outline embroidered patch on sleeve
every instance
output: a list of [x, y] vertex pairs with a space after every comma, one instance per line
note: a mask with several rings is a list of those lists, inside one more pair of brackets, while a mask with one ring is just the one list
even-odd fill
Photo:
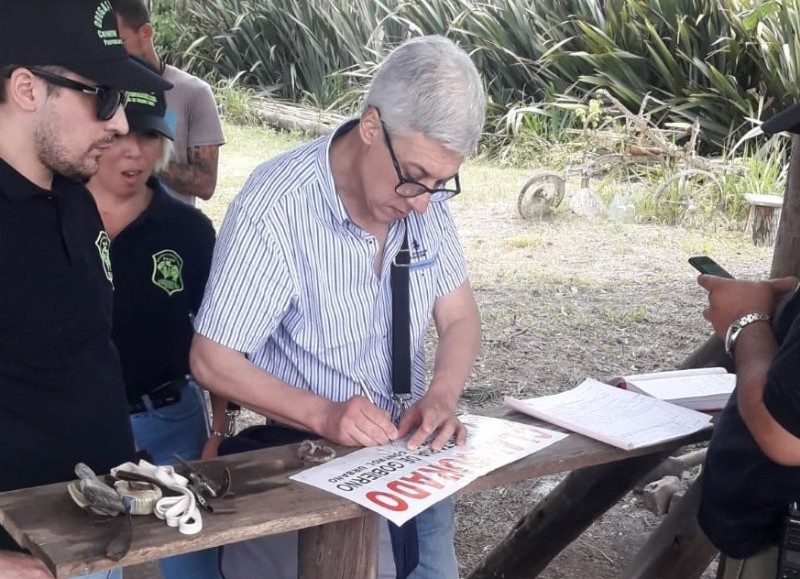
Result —
[[113, 275], [110, 256], [110, 247], [111, 241], [106, 231], [101, 230], [98, 235], [95, 242], [106, 279], [113, 285]]

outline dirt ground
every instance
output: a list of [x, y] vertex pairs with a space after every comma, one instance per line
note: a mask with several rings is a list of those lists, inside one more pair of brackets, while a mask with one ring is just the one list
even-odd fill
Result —
[[[553, 393], [575, 386], [587, 376], [605, 379], [617, 375], [673, 368], [711, 334], [703, 318], [704, 293], [695, 283], [695, 274], [686, 261], [691, 254], [710, 254], [737, 277], [758, 278], [769, 272], [771, 249], [754, 247], [739, 228], [729, 225], [693, 231], [669, 226], [581, 220], [564, 209], [545, 222], [527, 222], [517, 216], [512, 193], [485, 196], [481, 202], [453, 202], [452, 206], [462, 239], [483, 320], [483, 346], [462, 404], [464, 410], [500, 404], [503, 395], [529, 396]], [[629, 494], [567, 549], [539, 576], [543, 579], [615, 579], [661, 519], [644, 509], [639, 496]], [[549, 477], [458, 499], [457, 505], [457, 548], [463, 576], [508, 532], [512, 525], [558, 483], [559, 477]], [[150, 565], [129, 571], [127, 578], [144, 579], [158, 575]], [[714, 577], [710, 568], [705, 577]]]

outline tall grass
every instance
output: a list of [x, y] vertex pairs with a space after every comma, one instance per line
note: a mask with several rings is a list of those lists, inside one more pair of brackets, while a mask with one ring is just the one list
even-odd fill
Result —
[[748, 119], [768, 116], [800, 96], [800, 8], [797, 0], [541, 0], [202, 0], [152, 0], [163, 6], [181, 3], [187, 17], [175, 18], [166, 28], [179, 63], [204, 76], [225, 79], [237, 77], [242, 83], [282, 98], [305, 102], [324, 108], [351, 109], [382, 56], [404, 39], [421, 34], [445, 34], [471, 53], [485, 80], [491, 104], [490, 131], [511, 138], [504, 130], [522, 127], [549, 132], [558, 130], [564, 119], [556, 115], [533, 121], [521, 117], [539, 115], [545, 104], [564, 94], [578, 98], [598, 87], [606, 88], [634, 110], [648, 94], [665, 103], [659, 117], [665, 122], [701, 120], [704, 151], [720, 151], [732, 132], [740, 135], [750, 127]]

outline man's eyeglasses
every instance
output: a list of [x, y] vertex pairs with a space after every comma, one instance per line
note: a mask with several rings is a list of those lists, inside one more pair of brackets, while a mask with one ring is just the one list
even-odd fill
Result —
[[33, 67], [27, 69], [36, 76], [53, 85], [90, 94], [95, 96], [97, 101], [97, 116], [100, 121], [108, 121], [114, 116], [120, 107], [124, 107], [127, 103], [127, 93], [123, 90], [102, 86], [92, 86], [52, 73]]
[[407, 178], [403, 175], [397, 158], [393, 148], [389, 134], [382, 119], [381, 124], [386, 145], [399, 181], [395, 188], [395, 193], [402, 197], [410, 198], [419, 196], [426, 193], [431, 194], [431, 202], [440, 202], [445, 201], [461, 193], [459, 176], [457, 173], [452, 179], [454, 187], [446, 187], [450, 180], [437, 182], [434, 188], [429, 188], [423, 184], [415, 180]]

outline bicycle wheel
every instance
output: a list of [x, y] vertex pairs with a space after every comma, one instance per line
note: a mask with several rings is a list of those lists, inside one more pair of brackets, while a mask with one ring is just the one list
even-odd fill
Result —
[[705, 222], [716, 212], [723, 208], [724, 192], [722, 184], [718, 178], [711, 172], [699, 169], [685, 169], [671, 176], [659, 185], [654, 192], [654, 215], [659, 220], [678, 225], [700, 225]]
[[517, 204], [518, 212], [523, 219], [539, 219], [553, 212], [563, 199], [565, 191], [565, 180], [561, 173], [550, 171], [544, 171], [533, 175], [524, 185], [519, 195]]

